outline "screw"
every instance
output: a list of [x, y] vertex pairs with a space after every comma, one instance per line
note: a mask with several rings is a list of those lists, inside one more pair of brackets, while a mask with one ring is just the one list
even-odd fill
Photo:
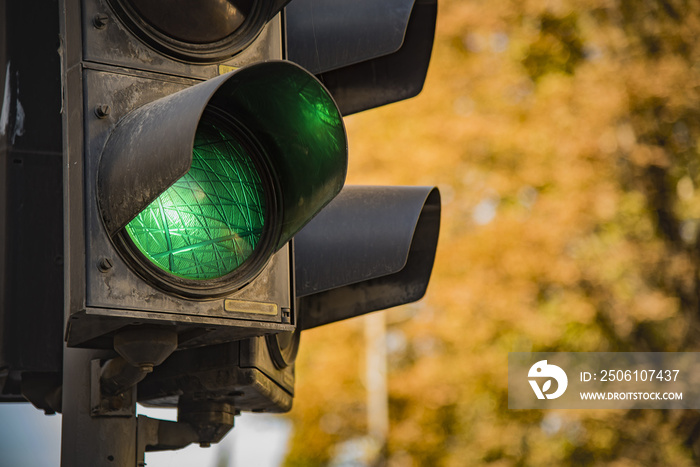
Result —
[[112, 261], [108, 258], [105, 257], [100, 260], [98, 264], [98, 269], [102, 272], [106, 272], [110, 270], [113, 266], [113, 265]]
[[95, 28], [100, 29], [104, 29], [106, 26], [109, 20], [109, 18], [106, 14], [102, 13], [97, 13], [93, 18], [93, 24]]
[[101, 119], [105, 118], [110, 114], [111, 110], [110, 106], [106, 104], [98, 104], [95, 108], [95, 113], [97, 117]]

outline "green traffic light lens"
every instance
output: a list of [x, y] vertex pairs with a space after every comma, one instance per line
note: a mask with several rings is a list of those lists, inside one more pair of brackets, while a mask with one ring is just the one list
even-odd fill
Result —
[[217, 279], [232, 273], [252, 256], [261, 239], [266, 222], [266, 201], [264, 185], [259, 171], [251, 155], [250, 145], [244, 144], [226, 124], [216, 118], [208, 118], [206, 113], [196, 131], [191, 169], [126, 225], [126, 232], [134, 244], [149, 261], [166, 272], [184, 279], [202, 281]]

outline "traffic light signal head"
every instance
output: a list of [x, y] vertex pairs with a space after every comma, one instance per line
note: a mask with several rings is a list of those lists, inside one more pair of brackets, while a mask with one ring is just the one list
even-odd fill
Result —
[[[82, 118], [68, 119], [67, 129], [76, 128], [84, 135], [84, 151], [68, 149], [68, 182], [76, 195], [67, 199], [75, 214], [83, 210], [84, 219], [70, 224], [76, 235], [69, 235], [70, 307], [68, 345], [110, 347], [113, 335], [125, 326], [142, 323], [158, 323], [177, 327], [181, 347], [195, 346], [284, 331], [293, 331], [296, 323], [292, 251], [287, 242], [342, 189], [347, 167], [347, 143], [342, 117], [332, 97], [315, 77], [294, 63], [274, 60], [256, 63], [202, 82], [143, 72], [126, 73], [107, 67], [84, 70]], [[84, 179], [84, 194], [70, 182]]]
[[100, 160], [97, 177], [97, 196], [105, 228], [121, 255], [136, 273], [160, 290], [191, 298], [210, 298], [224, 295], [240, 288], [257, 276], [273, 254], [286, 244], [298, 230], [341, 190], [346, 170], [346, 140], [341, 116], [331, 97], [313, 76], [290, 62], [275, 61], [260, 63], [216, 78], [147, 104], [131, 112], [119, 122], [108, 138]]

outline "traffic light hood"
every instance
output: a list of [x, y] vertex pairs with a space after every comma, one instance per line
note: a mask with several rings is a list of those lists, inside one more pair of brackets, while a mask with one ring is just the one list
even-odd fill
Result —
[[440, 192], [436, 187], [412, 187], [346, 186], [338, 197], [295, 237], [295, 251], [296, 289], [301, 328], [307, 329], [383, 309], [419, 300], [425, 294], [432, 271], [438, 241], [441, 210]]
[[344, 116], [416, 96], [422, 89], [427, 73], [435, 33], [437, 14], [437, 0], [294, 0], [286, 7], [287, 59], [299, 64], [316, 75], [333, 95]]
[[339, 192], [343, 185], [347, 169], [347, 140], [341, 115], [331, 96], [315, 77], [291, 62], [269, 61], [236, 70], [149, 103], [129, 113], [115, 127], [106, 143], [100, 160], [97, 196], [104, 224], [110, 236], [114, 236], [167, 189], [188, 172], [192, 164], [195, 139], [207, 114], [223, 115], [224, 123], [250, 147], [254, 164], [262, 174], [270, 202], [267, 208], [274, 223], [271, 243], [274, 251], [278, 250]]

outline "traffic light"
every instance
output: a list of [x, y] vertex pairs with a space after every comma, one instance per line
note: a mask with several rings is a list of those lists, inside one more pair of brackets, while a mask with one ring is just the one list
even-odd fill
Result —
[[[60, 0], [38, 10], [26, 2], [0, 2], [0, 76], [4, 91], [0, 114], [0, 223], [1, 299], [0, 401], [28, 399], [48, 412], [61, 410], [60, 395], [63, 390], [64, 424], [84, 422], [83, 386], [103, 381], [120, 389], [120, 378], [102, 377], [125, 364], [138, 389], [133, 397], [146, 404], [178, 407], [180, 420], [196, 428], [199, 443], [215, 442], [227, 431], [237, 410], [284, 412], [292, 406], [295, 362], [301, 330], [419, 299], [425, 291], [435, 256], [441, 202], [436, 188], [343, 187], [347, 168], [347, 142], [342, 116], [411, 97], [421, 90], [430, 58], [437, 7], [436, 0], [343, 1], [339, 0], [149, 0]], [[111, 412], [90, 399], [102, 390], [91, 386], [89, 405], [93, 418], [114, 416], [113, 424], [87, 425], [63, 440], [108, 439], [100, 434], [132, 430], [129, 407]], [[146, 355], [159, 344], [173, 354], [165, 360]]]
[[[83, 59], [67, 63], [65, 113], [67, 216], [69, 303], [68, 346], [111, 347], [114, 336], [127, 326], [149, 323], [174, 327], [181, 348], [221, 342], [296, 329], [291, 251], [288, 241], [342, 189], [347, 166], [347, 144], [341, 115], [330, 95], [315, 77], [292, 62], [269, 60], [252, 63], [203, 81], [208, 73], [225, 71], [239, 64], [225, 61], [260, 35], [272, 10], [269, 2], [252, 3], [244, 21], [218, 25], [220, 2], [183, 3], [167, 18], [151, 3], [122, 1], [113, 3], [113, 10], [95, 1], [85, 3], [87, 14], [76, 16], [85, 35], [79, 44]], [[160, 59], [124, 53], [139, 47]], [[212, 41], [206, 48], [199, 41]]]

